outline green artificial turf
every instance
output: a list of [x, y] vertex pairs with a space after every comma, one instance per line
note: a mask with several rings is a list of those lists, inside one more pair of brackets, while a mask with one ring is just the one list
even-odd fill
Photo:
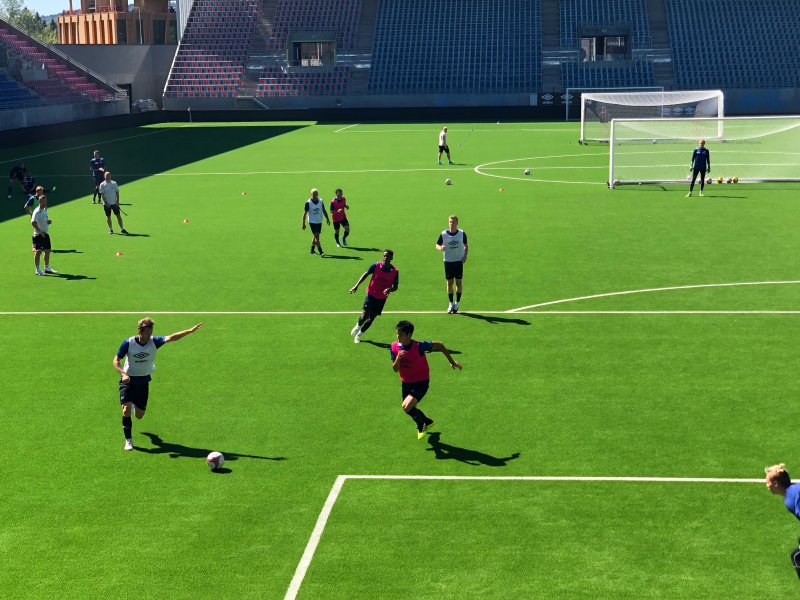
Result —
[[[454, 166], [437, 166], [435, 142], [441, 124], [324, 124], [294, 123], [162, 124], [0, 150], [0, 169], [22, 157], [42, 185], [58, 187], [50, 196], [55, 276], [35, 277], [27, 222], [18, 190], [0, 209], [0, 357], [0, 491], [0, 596], [11, 598], [284, 598], [330, 490], [339, 475], [694, 477], [759, 479], [766, 465], [784, 461], [795, 472], [794, 425], [800, 300], [797, 185], [711, 185], [703, 198], [685, 198], [686, 186], [606, 187], [607, 147], [578, 144], [575, 123], [448, 123]], [[297, 598], [642, 598], [775, 597], [797, 582], [787, 558], [797, 531], [793, 517], [759, 483], [697, 483], [350, 479], [341, 487]], [[159, 350], [147, 416], [134, 424], [135, 452], [124, 453], [113, 354], [143, 316], [154, 317], [158, 336], [206, 323], [197, 333]], [[441, 355], [431, 355], [431, 389], [421, 406], [436, 422], [436, 434], [418, 442], [413, 424], [400, 408], [400, 384], [388, 361], [395, 323], [405, 317], [416, 323], [415, 338], [444, 341], [465, 370], [454, 372]], [[394, 249], [401, 287], [359, 346], [348, 335], [363, 301], [364, 286], [353, 296], [348, 290], [385, 247]], [[335, 248], [330, 227], [323, 227], [324, 258], [309, 255], [310, 233], [300, 228], [304, 202], [315, 186], [326, 203], [341, 186], [351, 207], [349, 248]], [[470, 243], [460, 315], [449, 315], [437, 238], [455, 212]], [[120, 188], [128, 237], [108, 234], [101, 206], [92, 205], [88, 160], [98, 147]], [[211, 474], [202, 460], [211, 449], [226, 454], [226, 472]]]

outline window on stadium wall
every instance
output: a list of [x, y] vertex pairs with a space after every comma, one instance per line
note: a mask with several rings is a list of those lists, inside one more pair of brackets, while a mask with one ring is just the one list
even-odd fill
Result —
[[127, 23], [125, 19], [117, 19], [117, 38], [118, 44], [127, 45]]
[[165, 20], [159, 19], [153, 20], [153, 44], [162, 45], [166, 43], [166, 24]]
[[581, 61], [585, 63], [604, 62], [626, 60], [630, 59], [628, 36], [623, 34], [616, 34], [610, 35], [582, 34], [580, 38], [580, 49]]
[[331, 67], [335, 66], [335, 41], [295, 41], [291, 43], [290, 54], [288, 58], [289, 66], [294, 67]]

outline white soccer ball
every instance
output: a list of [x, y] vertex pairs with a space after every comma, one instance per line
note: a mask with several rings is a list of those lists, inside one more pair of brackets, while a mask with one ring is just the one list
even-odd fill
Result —
[[445, 185], [450, 185], [452, 184], [452, 180], [448, 178], [445, 181]]
[[524, 172], [525, 176], [530, 175], [530, 169], [525, 169]]
[[209, 453], [206, 459], [206, 463], [212, 471], [216, 471], [224, 466], [225, 460], [222, 452], [214, 451]]

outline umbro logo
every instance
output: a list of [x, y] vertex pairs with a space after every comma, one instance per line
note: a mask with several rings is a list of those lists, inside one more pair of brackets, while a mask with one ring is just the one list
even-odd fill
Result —
[[146, 352], [141, 352], [133, 355], [134, 358], [139, 359], [143, 359], [148, 357], [150, 353]]

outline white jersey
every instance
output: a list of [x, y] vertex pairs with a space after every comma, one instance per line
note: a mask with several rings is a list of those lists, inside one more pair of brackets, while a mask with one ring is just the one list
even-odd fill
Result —
[[[49, 227], [47, 210], [43, 208], [37, 206], [37, 208], [33, 211], [31, 219], [31, 224], [36, 223], [41, 231], [45, 233], [49, 233]], [[33, 227], [33, 234], [34, 236], [38, 235], [38, 231]]]
[[312, 224], [320, 224], [323, 222], [324, 208], [324, 203], [320, 198], [315, 205], [314, 200], [310, 199], [306, 201], [306, 210], [308, 214], [308, 222]]
[[447, 229], [441, 233], [439, 240], [439, 244], [444, 246], [444, 262], [460, 262], [464, 259], [467, 242], [465, 232], [459, 228], [454, 234]]
[[118, 184], [112, 180], [110, 181], [104, 181], [100, 184], [98, 189], [103, 198], [106, 205], [112, 206], [118, 204], [119, 192]]
[[446, 138], [447, 133], [443, 129], [439, 134], [439, 146], [445, 146], [447, 145]]
[[154, 362], [157, 348], [152, 336], [146, 345], [140, 345], [135, 336], [128, 339], [128, 351], [126, 355], [124, 366], [124, 370], [129, 376], [136, 377], [146, 376], [152, 373], [156, 368]]

